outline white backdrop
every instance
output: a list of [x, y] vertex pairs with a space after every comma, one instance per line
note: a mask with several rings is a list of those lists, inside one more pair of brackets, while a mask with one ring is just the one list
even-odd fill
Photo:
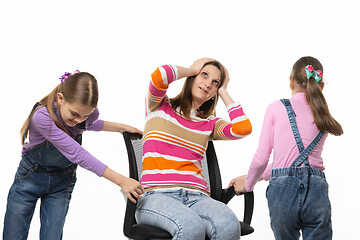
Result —
[[[241, 141], [215, 143], [225, 187], [233, 177], [245, 174], [256, 150], [265, 109], [272, 101], [290, 96], [288, 79], [293, 63], [302, 56], [310, 55], [319, 59], [324, 65], [326, 84], [324, 91], [332, 114], [343, 126], [345, 133], [342, 137], [328, 137], [323, 153], [332, 204], [334, 239], [353, 239], [357, 231], [359, 211], [356, 174], [360, 165], [355, 143], [359, 131], [356, 124], [360, 115], [357, 110], [359, 101], [356, 95], [360, 86], [358, 77], [360, 36], [357, 31], [360, 19], [356, 1], [265, 1], [191, 1], [187, 0], [175, 1], [156, 0], [148, 1], [33, 1], [1, 1], [0, 6], [0, 49], [1, 91], [0, 100], [2, 104], [0, 146], [1, 150], [0, 229], [2, 233], [7, 194], [20, 159], [21, 148], [19, 131], [33, 104], [52, 90], [59, 82], [58, 78], [66, 71], [80, 70], [92, 73], [98, 80], [100, 95], [99, 106], [101, 119], [129, 124], [142, 129], [144, 122], [144, 99], [151, 73], [159, 65], [169, 63], [188, 66], [195, 60], [202, 57], [216, 58], [228, 68], [231, 79], [229, 90], [234, 99], [239, 100], [253, 125], [253, 134]], [[117, 186], [79, 167], [77, 182], [64, 229], [64, 239], [125, 239], [122, 230], [125, 202]], [[127, 157], [122, 135], [114, 133], [89, 133], [84, 134], [83, 146], [98, 158], [120, 173], [127, 175]], [[256, 231], [245, 239], [273, 239], [265, 195], [267, 182], [261, 182], [255, 188], [255, 207], [252, 224]], [[39, 213], [37, 208], [32, 223], [28, 239], [38, 239], [39, 225]], [[230, 202], [231, 208], [242, 218], [243, 199], [239, 196]], [[183, 81], [171, 85], [168, 95], [173, 96], [180, 91]], [[217, 115], [228, 119], [224, 105], [219, 101]]]

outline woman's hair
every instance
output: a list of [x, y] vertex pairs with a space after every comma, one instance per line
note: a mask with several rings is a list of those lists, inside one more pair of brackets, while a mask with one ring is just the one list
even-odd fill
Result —
[[315, 124], [319, 130], [325, 132], [338, 136], [344, 133], [341, 126], [332, 116], [329, 111], [328, 106], [322, 91], [324, 84], [323, 77], [317, 82], [313, 76], [308, 79], [307, 74], [305, 69], [307, 65], [311, 65], [315, 70], [315, 71], [320, 70], [323, 74], [323, 66], [317, 59], [313, 57], [307, 56], [299, 59], [293, 66], [290, 78], [298, 83], [299, 86], [305, 91], [306, 99], [311, 109], [314, 119]]
[[[171, 106], [175, 112], [179, 106], [180, 108], [180, 113], [184, 115], [186, 118], [190, 118], [190, 110], [191, 112], [193, 98], [191, 90], [195, 79], [197, 75], [191, 76], [186, 78], [182, 91], [175, 97], [170, 99]], [[216, 116], [216, 107], [218, 99], [218, 94], [215, 94], [215, 96], [205, 102], [198, 108], [198, 112], [197, 116], [201, 118], [206, 118], [212, 115]], [[219, 88], [223, 85], [226, 75], [225, 69], [221, 63], [217, 61], [212, 61], [204, 64], [203, 68], [208, 65], [212, 65], [219, 69], [221, 74], [220, 79], [220, 84], [216, 87]]]
[[[56, 125], [65, 132], [68, 133], [66, 128], [60, 121], [54, 109], [54, 103], [57, 103], [57, 94], [62, 93], [65, 100], [69, 103], [75, 103], [84, 105], [96, 108], [98, 100], [98, 90], [97, 81], [94, 76], [86, 72], [80, 72], [72, 75], [67, 78], [64, 82], [59, 84], [52, 92], [40, 100], [41, 107], [46, 107], [51, 117], [54, 121]], [[25, 140], [28, 135], [29, 129], [30, 121], [36, 109], [34, 109], [24, 123], [20, 131], [22, 140], [22, 145], [24, 145]]]

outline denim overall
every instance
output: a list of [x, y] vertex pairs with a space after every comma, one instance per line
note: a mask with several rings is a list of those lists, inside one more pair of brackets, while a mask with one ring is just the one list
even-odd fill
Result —
[[[40, 197], [41, 200], [40, 211], [40, 219], [41, 223], [40, 236], [40, 240], [55, 240], [62, 239], [63, 228], [71, 197], [72, 192], [76, 181], [76, 171], [77, 165], [69, 161], [53, 144], [46, 140], [27, 152], [23, 155], [16, 173], [14, 181], [9, 192], [7, 204], [7, 210], [5, 215], [3, 235], [3, 240], [22, 239], [27, 239], [28, 232], [37, 201]], [[81, 145], [81, 134], [73, 138]], [[34, 105], [33, 111], [35, 110], [38, 105]]]
[[[295, 119], [295, 113], [288, 99], [284, 99], [280, 101], [285, 105], [291, 126], [300, 155], [289, 168], [281, 168], [272, 170], [269, 186], [266, 193], [270, 213], [271, 225], [276, 240], [288, 240], [299, 239], [301, 229], [303, 239], [318, 239], [325, 240], [332, 239], [331, 210], [330, 202], [328, 196], [328, 185], [323, 172], [315, 168], [310, 166], [308, 159], [309, 155], [316, 146], [323, 136], [321, 130], [305, 150], [304, 148]], [[300, 167], [301, 163], [305, 165]]]

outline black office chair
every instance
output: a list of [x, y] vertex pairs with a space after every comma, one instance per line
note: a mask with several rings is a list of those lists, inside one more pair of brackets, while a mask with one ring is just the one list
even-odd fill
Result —
[[[203, 171], [202, 172], [208, 184], [210, 183], [211, 197], [226, 204], [236, 195], [233, 187], [226, 189], [222, 189], [221, 177], [213, 142], [209, 140], [206, 152], [206, 156], [202, 162]], [[172, 235], [166, 231], [159, 228], [143, 224], [137, 224], [135, 217], [136, 204], [127, 199], [127, 203], [124, 221], [124, 235], [130, 239], [139, 240], [162, 239], [172, 239]], [[141, 175], [142, 169], [142, 157], [143, 153], [142, 144], [142, 136], [143, 135], [125, 132], [123, 134], [127, 150], [129, 163], [129, 174], [131, 178], [139, 180], [139, 175]], [[241, 226], [241, 234], [242, 236], [250, 234], [255, 230], [250, 225], [253, 213], [254, 199], [253, 192], [243, 194], [245, 204], [243, 221], [239, 222]]]

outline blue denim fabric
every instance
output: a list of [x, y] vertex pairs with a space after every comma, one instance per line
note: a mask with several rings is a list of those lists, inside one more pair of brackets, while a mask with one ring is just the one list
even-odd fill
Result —
[[240, 227], [239, 222], [235, 214], [231, 211], [229, 207], [222, 203], [213, 199], [207, 195], [203, 193], [182, 188], [183, 189], [170, 189], [158, 191], [147, 191], [142, 198], [138, 201], [137, 208], [135, 215], [138, 223], [154, 226], [165, 230], [172, 234], [173, 239], [194, 240], [201, 240], [205, 239], [205, 234], [213, 240], [236, 240], [240, 239]]
[[[289, 100], [281, 100], [286, 107], [290, 123], [300, 155], [289, 168], [273, 169], [266, 195], [268, 200], [271, 222], [271, 226], [276, 240], [286, 240], [299, 239], [301, 230], [304, 240], [317, 239], [325, 240], [332, 239], [331, 208], [328, 193], [328, 185], [323, 172], [309, 165], [308, 156], [318, 143], [324, 134], [320, 131], [318, 134], [305, 150], [298, 130], [295, 117], [296, 115], [291, 106]], [[303, 163], [306, 167], [297, 167]]]
[[[38, 199], [41, 199], [40, 212], [41, 229], [40, 230], [40, 240], [52, 239], [53, 240], [62, 239], [63, 228], [68, 210], [72, 192], [76, 181], [76, 171], [77, 165], [69, 162], [50, 142], [46, 141], [29, 151], [23, 156], [16, 173], [15, 178], [8, 195], [7, 208], [4, 221], [3, 240], [13, 240], [27, 239], [30, 224], [35, 208]], [[81, 143], [81, 135], [74, 139]]]
[[317, 239], [325, 240], [332, 239], [331, 208], [328, 193], [328, 183], [326, 182], [324, 173], [315, 168], [309, 167], [293, 168], [273, 169], [269, 185], [266, 193], [271, 221], [271, 226], [276, 240], [286, 240], [299, 239], [301, 229], [303, 239]]

